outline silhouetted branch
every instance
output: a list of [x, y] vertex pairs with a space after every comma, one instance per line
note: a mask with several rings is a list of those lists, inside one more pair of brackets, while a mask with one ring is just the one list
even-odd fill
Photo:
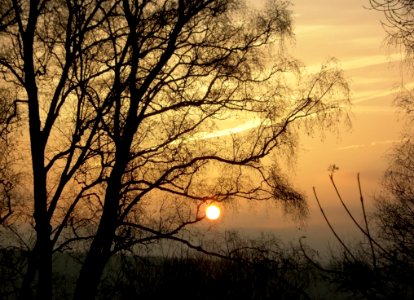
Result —
[[315, 187], [313, 187], [313, 192], [319, 208], [325, 220], [331, 231], [334, 235], [337, 240], [342, 246], [345, 251], [354, 259], [352, 260], [356, 260], [355, 257], [348, 247], [339, 236], [331, 224], [324, 211], [320, 203], [318, 196], [317, 196]]
[[368, 238], [370, 244], [371, 254], [373, 262], [374, 269], [377, 269], [377, 260], [375, 251], [373, 243], [373, 239], [369, 229], [369, 225], [368, 223], [367, 216], [364, 203], [361, 186], [359, 172], [357, 175], [358, 186], [360, 198], [361, 206], [362, 209], [365, 226], [366, 231], [366, 235]]

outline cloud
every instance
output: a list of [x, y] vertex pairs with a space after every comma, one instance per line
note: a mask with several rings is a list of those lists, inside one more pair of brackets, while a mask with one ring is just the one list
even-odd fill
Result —
[[213, 132], [200, 132], [192, 136], [189, 140], [202, 140], [221, 137], [239, 133], [255, 128], [263, 124], [263, 120], [259, 119], [260, 118], [256, 118], [245, 122], [233, 127], [215, 131]]
[[[352, 58], [345, 60], [338, 60], [338, 64], [344, 71], [356, 69], [369, 67], [374, 65], [383, 64], [388, 64], [393, 62], [397, 62], [402, 60], [401, 53], [393, 53], [386, 56], [381, 54], [379, 55], [373, 55], [363, 56], [356, 58]], [[317, 73], [321, 68], [321, 64], [317, 64], [311, 65], [305, 68], [308, 72], [313, 73]]]
[[397, 144], [402, 142], [402, 140], [381, 140], [379, 141], [373, 141], [369, 143], [365, 144], [356, 144], [340, 147], [336, 149], [338, 150], [350, 150], [363, 148], [379, 146], [382, 145]]
[[379, 114], [383, 115], [385, 114], [389, 115], [393, 115], [397, 113], [397, 112], [396, 108], [388, 106], [370, 105], [365, 106], [361, 105], [357, 105], [359, 106], [353, 106], [352, 108], [352, 112], [360, 114], [361, 113], [375, 114]]
[[369, 91], [359, 92], [355, 94], [351, 103], [356, 104], [368, 101], [379, 98], [388, 96], [395, 95], [396, 91], [390, 90], [371, 90]]
[[401, 61], [402, 60], [401, 53], [393, 53], [387, 56], [381, 54], [379, 55], [373, 55], [365, 56], [347, 60], [341, 62], [341, 66], [346, 70], [348, 70], [368, 67], [371, 66], [381, 64], [387, 64], [393, 62]]
[[[402, 88], [400, 89], [401, 88], [395, 89], [396, 88], [389, 90], [382, 90], [378, 89], [374, 90], [369, 90], [362, 92], [361, 92], [356, 93], [353, 99], [352, 103], [355, 104], [364, 102], [380, 98], [380, 97], [393, 96], [395, 97], [397, 93], [399, 93]], [[414, 89], [414, 83], [407, 83], [409, 84], [405, 84], [403, 88], [407, 90], [409, 90]]]

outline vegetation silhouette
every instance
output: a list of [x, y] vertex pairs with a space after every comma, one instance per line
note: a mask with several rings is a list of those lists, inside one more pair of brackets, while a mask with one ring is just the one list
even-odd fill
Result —
[[[335, 128], [339, 120], [347, 119], [346, 108], [349, 98], [349, 89], [340, 70], [330, 61], [314, 75], [305, 74], [300, 63], [285, 52], [285, 41], [292, 37], [292, 14], [287, 1], [270, 1], [264, 9], [254, 10], [241, 1], [215, 0], [192, 1], [188, 0], [141, 1], [115, 0], [35, 0], [31, 1], [5, 0], [0, 7], [0, 86], [7, 94], [5, 107], [13, 106], [22, 135], [18, 141], [25, 186], [30, 186], [31, 192], [22, 193], [22, 201], [7, 196], [8, 190], [3, 190], [6, 211], [2, 215], [4, 243], [3, 261], [6, 272], [13, 272], [3, 295], [23, 299], [53, 299], [58, 291], [54, 260], [62, 253], [81, 253], [72, 294], [74, 299], [94, 299], [110, 258], [143, 245], [149, 247], [163, 239], [174, 241], [205, 254], [225, 258], [223, 254], [203, 245], [198, 231], [191, 229], [204, 220], [204, 206], [212, 200], [224, 203], [237, 199], [283, 201], [287, 212], [306, 214], [304, 198], [290, 186], [278, 169], [283, 159], [269, 165], [264, 159], [270, 156], [284, 158], [294, 155], [298, 132], [311, 133], [314, 128]], [[247, 124], [243, 130], [233, 129], [240, 122]], [[8, 268], [16, 259], [15, 268]]]
[[[314, 188], [314, 195], [321, 212], [328, 226], [338, 242], [339, 247], [336, 252], [332, 253], [328, 263], [323, 263], [308, 256], [305, 249], [302, 250], [315, 267], [325, 274], [324, 278], [334, 286], [340, 292], [348, 294], [353, 298], [372, 299], [412, 299], [414, 295], [414, 290], [412, 286], [412, 279], [414, 269], [413, 260], [412, 226], [413, 224], [411, 204], [407, 205], [398, 198], [380, 196], [377, 200], [377, 205], [372, 216], [368, 216], [362, 191], [359, 173], [357, 179], [361, 209], [362, 221], [358, 221], [356, 217], [343, 197], [335, 181], [333, 173], [330, 173], [330, 179], [339, 201], [357, 230], [363, 236], [360, 241], [352, 243], [343, 239], [331, 223], [324, 209]], [[411, 217], [395, 211], [396, 206], [404, 211], [410, 210]], [[403, 227], [394, 225], [403, 223]]]
[[17, 119], [18, 117], [16, 104], [9, 101], [10, 97], [10, 93], [5, 89], [0, 88], [0, 225], [5, 223], [12, 215], [13, 212], [12, 207], [12, 202], [15, 195], [16, 186], [18, 183], [18, 174], [13, 167], [13, 159], [15, 158], [10, 152], [15, 148], [15, 143], [11, 133], [16, 129]]
[[[324, 219], [340, 245], [337, 253], [331, 257], [331, 262], [329, 268], [310, 258], [316, 267], [326, 274], [327, 279], [340, 289], [347, 292], [353, 297], [368, 299], [414, 299], [414, 289], [412, 284], [414, 276], [414, 172], [414, 145], [412, 140], [413, 134], [412, 129], [414, 100], [412, 91], [403, 87], [395, 100], [396, 105], [403, 111], [404, 117], [407, 122], [402, 134], [401, 142], [394, 147], [390, 157], [390, 164], [383, 177], [383, 186], [379, 196], [375, 196], [375, 207], [370, 216], [365, 208], [360, 179], [358, 173], [357, 182], [361, 207], [362, 221], [358, 221], [343, 198], [334, 180], [334, 172], [339, 169], [334, 165], [330, 169], [330, 179], [339, 201], [358, 231], [362, 234], [362, 240], [356, 244], [351, 244], [343, 240], [332, 225], [320, 202], [315, 189], [314, 195]], [[391, 44], [402, 45], [407, 55], [407, 62], [410, 66], [413, 58], [414, 40], [414, 30], [413, 26], [414, 12], [414, 5], [413, 1], [397, 0], [370, 0], [370, 8], [384, 12], [385, 19], [383, 23], [384, 28], [388, 35], [387, 39]]]
[[[337, 233], [314, 191], [322, 214], [339, 242], [339, 250], [331, 256], [328, 264], [321, 262], [316, 252], [301, 241], [299, 246], [286, 246], [273, 236], [265, 234], [253, 240], [236, 232], [226, 232], [221, 236], [202, 227], [205, 206], [213, 200], [222, 204], [242, 199], [250, 201], [272, 200], [283, 204], [284, 211], [303, 218], [308, 214], [305, 198], [292, 187], [280, 166], [284, 159], [268, 165], [266, 158], [294, 156], [298, 132], [310, 133], [317, 127], [334, 129], [333, 125], [347, 117], [344, 107], [349, 98], [349, 89], [340, 70], [331, 61], [314, 75], [307, 75], [299, 62], [286, 53], [285, 43], [292, 37], [292, 13], [287, 1], [271, 1], [263, 10], [255, 10], [240, 1], [208, 0], [194, 1], [62, 0], [34, 1], [5, 0], [0, 7], [0, 210], [1, 237], [0, 266], [0, 297], [7, 299], [121, 299], [162, 297], [216, 299], [355, 299], [413, 299], [414, 242], [412, 133], [407, 129], [403, 143], [394, 150], [389, 168], [384, 175], [384, 188], [372, 216], [366, 210], [359, 175], [356, 182], [360, 195], [362, 222], [351, 212], [334, 179], [335, 166], [331, 169], [330, 179], [340, 203], [362, 236], [360, 244], [350, 244]], [[370, 0], [371, 8], [385, 12], [385, 26], [390, 41], [404, 46], [410, 59], [412, 52], [412, 2], [399, 0]], [[410, 91], [404, 91], [396, 100], [411, 122], [414, 102]], [[242, 130], [235, 126], [241, 121], [247, 124]], [[212, 240], [205, 239], [208, 233], [215, 235]], [[23, 167], [13, 165], [19, 160]]]

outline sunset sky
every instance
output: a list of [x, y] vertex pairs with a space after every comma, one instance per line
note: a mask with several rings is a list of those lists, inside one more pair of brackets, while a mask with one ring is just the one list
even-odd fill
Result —
[[224, 228], [236, 228], [251, 231], [269, 230], [288, 239], [296, 239], [300, 236], [306, 235], [310, 244], [319, 246], [333, 240], [320, 214], [311, 188], [316, 187], [320, 199], [333, 223], [345, 237], [353, 238], [354, 234], [336, 197], [328, 177], [328, 167], [332, 164], [339, 165], [339, 170], [336, 174], [336, 182], [358, 218], [359, 214], [359, 201], [356, 174], [360, 173], [364, 197], [368, 203], [372, 195], [380, 192], [380, 179], [387, 166], [387, 157], [391, 148], [400, 138], [403, 124], [393, 103], [397, 90], [402, 83], [410, 88], [412, 81], [401, 61], [405, 53], [386, 44], [384, 40], [386, 35], [380, 21], [383, 14], [366, 8], [369, 4], [369, 0], [297, 0], [293, 1], [295, 41], [290, 52], [297, 58], [304, 62], [310, 69], [316, 68], [332, 57], [336, 57], [350, 84], [353, 105], [351, 111], [352, 128], [341, 127], [339, 135], [327, 132], [323, 140], [318, 134], [312, 138], [302, 138], [298, 158], [291, 171], [293, 184], [308, 197], [311, 214], [304, 227], [298, 231], [297, 226], [272, 206], [257, 204], [250, 206], [241, 203], [237, 212], [224, 212], [223, 222], [218, 226]]

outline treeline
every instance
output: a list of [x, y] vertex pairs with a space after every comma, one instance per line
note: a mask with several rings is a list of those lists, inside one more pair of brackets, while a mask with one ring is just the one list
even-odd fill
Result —
[[[160, 299], [165, 297], [180, 299], [234, 299], [345, 299], [359, 294], [353, 290], [342, 288], [331, 275], [320, 270], [302, 254], [300, 249], [282, 248], [280, 241], [272, 245], [263, 237], [258, 240], [243, 241], [249, 244], [239, 249], [227, 258], [210, 257], [193, 251], [180, 251], [168, 257], [121, 253], [111, 258], [104, 272], [95, 299]], [[9, 249], [0, 250], [0, 271], [2, 281], [0, 295], [2, 299], [16, 299], [20, 288], [28, 254], [18, 249]], [[54, 256], [54, 274], [53, 289], [54, 299], [72, 299], [76, 283], [76, 278], [85, 255], [78, 253], [61, 253]]]
[[[414, 299], [414, 288], [412, 284], [414, 269], [412, 215], [401, 215], [401, 210], [408, 207], [395, 200], [377, 199], [376, 212], [370, 212], [369, 225], [356, 222], [354, 230], [361, 232], [361, 240], [351, 243], [337, 235], [338, 241], [337, 246], [326, 256], [321, 257], [318, 253], [303, 242], [285, 244], [272, 234], [263, 234], [258, 237], [250, 238], [238, 232], [214, 233], [203, 248], [215, 249], [210, 253], [204, 253], [175, 243], [161, 242], [153, 245], [149, 248], [142, 245], [128, 251], [119, 252], [111, 258], [104, 271], [97, 290], [96, 299], [160, 299], [166, 297], [188, 299], [275, 299]], [[1, 284], [0, 295], [2, 299], [15, 299], [19, 294], [30, 251], [23, 251], [21, 247], [9, 247], [0, 250], [0, 276]], [[85, 258], [85, 252], [66, 251], [54, 254], [53, 287], [54, 299], [73, 299], [78, 274]], [[354, 200], [363, 202], [363, 198]], [[365, 217], [368, 212], [362, 212]]]

